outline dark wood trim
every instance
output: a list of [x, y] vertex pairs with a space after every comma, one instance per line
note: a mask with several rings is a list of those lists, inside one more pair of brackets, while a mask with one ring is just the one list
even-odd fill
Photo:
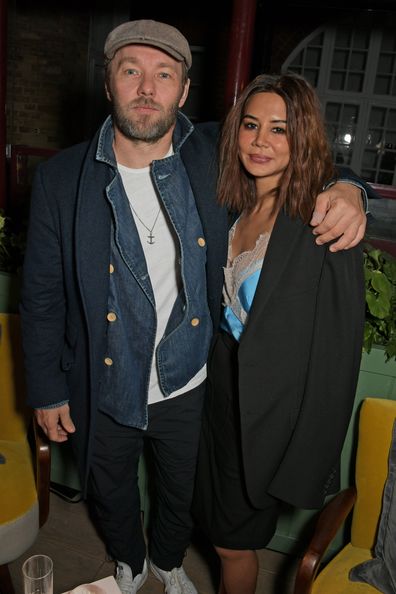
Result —
[[296, 576], [294, 594], [310, 594], [314, 580], [319, 569], [325, 552], [336, 535], [339, 529], [351, 511], [356, 500], [356, 490], [354, 486], [340, 492], [325, 506], [320, 514], [316, 525], [314, 534], [303, 557], [300, 562]]
[[36, 452], [36, 484], [39, 507], [39, 527], [43, 526], [47, 519], [49, 514], [50, 488], [50, 475], [51, 467], [50, 444], [48, 439], [36, 421], [36, 420], [33, 416], [33, 423]]
[[6, 173], [6, 112], [5, 108], [6, 104], [7, 61], [7, 7], [8, 3], [7, 0], [0, 0], [0, 153], [1, 157], [0, 162], [0, 208], [6, 208], [7, 198]]
[[15, 591], [12, 582], [10, 574], [8, 565], [6, 564], [4, 565], [0, 565], [0, 593], [3, 594], [15, 594]]

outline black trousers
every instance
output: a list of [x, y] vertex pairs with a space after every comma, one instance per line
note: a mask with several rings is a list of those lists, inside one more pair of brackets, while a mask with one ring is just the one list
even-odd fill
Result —
[[193, 390], [172, 399], [150, 405], [148, 427], [146, 431], [121, 425], [102, 412], [98, 415], [88, 487], [88, 500], [109, 553], [113, 559], [128, 563], [134, 575], [141, 572], [146, 554], [146, 547], [142, 528], [140, 498], [138, 486], [138, 464], [145, 440], [149, 441], [153, 455], [155, 475], [155, 489], [156, 501], [153, 507], [152, 529], [149, 541], [149, 556], [157, 566], [167, 571], [180, 566], [190, 541], [192, 526], [190, 510], [194, 484], [205, 382]]

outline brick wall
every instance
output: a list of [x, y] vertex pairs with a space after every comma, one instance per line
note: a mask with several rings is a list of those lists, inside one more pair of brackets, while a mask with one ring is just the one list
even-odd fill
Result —
[[86, 68], [89, 28], [89, 16], [87, 12], [78, 7], [61, 9], [54, 3], [54, 8], [34, 2], [16, 0], [14, 6], [9, 7], [8, 46], [7, 101], [7, 143], [49, 148], [63, 148], [83, 139], [82, 133], [86, 103]]

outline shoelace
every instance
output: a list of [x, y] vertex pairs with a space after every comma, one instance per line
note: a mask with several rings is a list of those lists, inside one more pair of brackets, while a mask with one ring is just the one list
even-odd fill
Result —
[[192, 589], [188, 579], [183, 569], [181, 568], [176, 568], [177, 578], [180, 585], [184, 588], [184, 592], [187, 594], [194, 594], [194, 590]]
[[178, 575], [177, 570], [175, 567], [170, 573], [170, 578], [169, 583], [170, 581], [170, 585], [174, 586], [178, 585]]

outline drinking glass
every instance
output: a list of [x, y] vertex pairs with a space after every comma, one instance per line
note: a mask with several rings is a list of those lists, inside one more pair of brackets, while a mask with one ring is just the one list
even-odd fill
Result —
[[53, 594], [53, 563], [50, 557], [43, 555], [34, 555], [27, 559], [22, 566], [22, 570], [24, 582], [24, 594]]

